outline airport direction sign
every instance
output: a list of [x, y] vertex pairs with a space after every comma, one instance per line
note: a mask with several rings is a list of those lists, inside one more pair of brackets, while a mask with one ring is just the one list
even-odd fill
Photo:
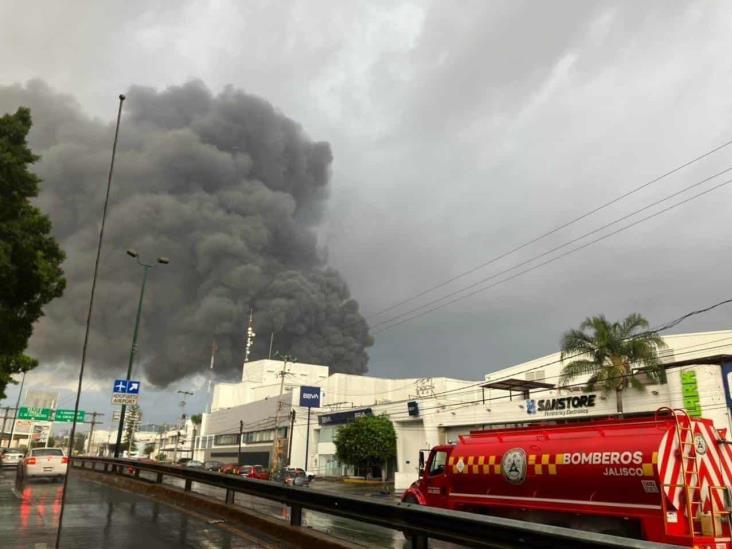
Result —
[[137, 404], [139, 399], [139, 394], [115, 393], [112, 396], [112, 405], [133, 405]]
[[[74, 410], [58, 409], [60, 410], [56, 410], [54, 422], [74, 422]], [[76, 419], [77, 423], [84, 422], [85, 420], [85, 411], [79, 410], [77, 414]]]
[[137, 380], [131, 380], [119, 379], [114, 382], [113, 388], [112, 403], [114, 405], [134, 405], [138, 403], [141, 383]]
[[46, 421], [51, 421], [52, 411], [50, 408], [19, 407], [17, 419], [33, 420]]

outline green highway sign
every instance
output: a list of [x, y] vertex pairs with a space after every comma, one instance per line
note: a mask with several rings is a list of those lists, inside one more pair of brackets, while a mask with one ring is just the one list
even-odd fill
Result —
[[[74, 418], [74, 410], [57, 409], [55, 413], [55, 422], [73, 422]], [[76, 417], [76, 422], [84, 422], [85, 418], [85, 411], [79, 410]]]
[[49, 408], [41, 408], [23, 407], [18, 408], [18, 419], [32, 420], [45, 421], [50, 421], [52, 416], [52, 410]]

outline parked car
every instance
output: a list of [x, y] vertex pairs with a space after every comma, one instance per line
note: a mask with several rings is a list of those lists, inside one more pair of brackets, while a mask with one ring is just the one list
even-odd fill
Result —
[[218, 461], [210, 460], [204, 462], [203, 467], [207, 470], [217, 472], [221, 472], [221, 470], [224, 466], [223, 462]]
[[237, 474], [237, 472], [239, 465], [235, 463], [227, 463], [229, 464], [225, 464], [221, 467], [220, 472], [228, 474]]
[[191, 458], [179, 458], [176, 463], [176, 465], [181, 466], [185, 466], [187, 462], [191, 461]]
[[254, 465], [253, 470], [254, 478], [262, 480], [269, 480], [270, 476], [270, 472], [261, 465]]
[[278, 482], [293, 486], [304, 486], [310, 483], [304, 470], [292, 468], [286, 468], [279, 471], [272, 479], [276, 482]]
[[0, 450], [0, 467], [13, 466], [17, 466], [21, 462], [24, 457], [24, 454], [21, 450], [15, 449], [4, 448]]
[[189, 459], [186, 463], [181, 466], [183, 466], [187, 468], [204, 468], [204, 463], [200, 461], [196, 460]]
[[252, 478], [253, 472], [254, 471], [253, 466], [249, 465], [242, 465], [244, 466], [239, 466], [236, 471], [236, 475], [245, 477]]
[[63, 479], [68, 467], [68, 459], [63, 448], [31, 448], [27, 456], [18, 464], [17, 471], [17, 480], [21, 482], [26, 479], [42, 477], [48, 477], [57, 480]]

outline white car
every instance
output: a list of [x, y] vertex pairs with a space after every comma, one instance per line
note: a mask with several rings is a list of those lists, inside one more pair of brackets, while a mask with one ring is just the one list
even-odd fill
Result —
[[21, 450], [4, 448], [5, 449], [0, 450], [0, 466], [17, 466], [19, 462], [21, 462], [24, 456], [24, 454]]
[[64, 450], [60, 448], [33, 448], [28, 451], [28, 454], [17, 467], [17, 477], [20, 482], [27, 478], [50, 477], [58, 480], [63, 479], [67, 471], [68, 465], [68, 458], [65, 454]]

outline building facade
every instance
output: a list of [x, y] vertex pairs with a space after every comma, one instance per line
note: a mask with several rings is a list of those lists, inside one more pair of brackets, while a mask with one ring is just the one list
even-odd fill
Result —
[[[346, 475], [352, 472], [336, 460], [333, 439], [339, 427], [361, 415], [389, 415], [397, 434], [397, 459], [389, 468], [389, 477], [394, 479], [396, 489], [404, 489], [418, 477], [418, 452], [453, 440], [473, 430], [521, 426], [537, 422], [550, 424], [614, 416], [617, 412], [616, 394], [599, 391], [585, 392], [585, 379], [579, 378], [564, 386], [559, 383], [562, 367], [559, 352], [547, 356], [486, 374], [482, 380], [461, 380], [443, 377], [435, 378], [388, 379], [344, 374], [329, 375], [326, 366], [263, 360], [245, 364], [241, 383], [215, 385], [210, 413], [203, 415], [200, 436], [195, 437], [193, 454], [197, 459], [271, 466], [275, 455], [281, 456], [280, 463], [303, 468], [318, 475]], [[663, 407], [680, 409], [712, 419], [718, 428], [730, 430], [730, 395], [728, 374], [732, 373], [732, 330], [674, 335], [664, 338], [668, 347], [660, 354], [667, 373], [667, 383], [659, 384], [646, 378], [643, 390], [627, 389], [623, 395], [625, 415], [651, 414]], [[309, 410], [300, 399], [301, 387], [318, 387], [321, 406]]]

